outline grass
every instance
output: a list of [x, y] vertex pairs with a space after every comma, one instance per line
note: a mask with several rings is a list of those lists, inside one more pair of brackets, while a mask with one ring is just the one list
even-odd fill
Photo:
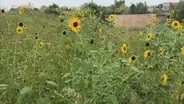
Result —
[[[184, 44], [183, 40], [184, 38], [182, 31], [174, 30], [165, 25], [161, 24], [143, 30], [141, 34], [137, 31], [129, 31], [122, 28], [114, 27], [113, 23], [103, 22], [97, 18], [84, 17], [80, 18], [81, 22], [81, 28], [79, 33], [75, 33], [68, 28], [68, 22], [71, 16], [72, 15], [66, 14], [63, 16], [64, 22], [60, 22], [60, 18], [58, 16], [45, 14], [40, 11], [27, 10], [20, 16], [17, 11], [8, 12], [0, 16], [0, 21], [1, 25], [0, 30], [1, 35], [0, 40], [0, 91], [0, 95], [1, 103], [6, 104], [88, 104], [155, 104], [182, 104], [184, 101], [183, 71], [184, 65], [184, 59], [180, 49]], [[16, 28], [20, 22], [24, 23], [28, 27], [21, 36], [16, 34]], [[121, 44], [127, 44], [127, 52], [125, 55], [121, 51]], [[147, 50], [151, 50], [151, 57], [147, 58], [144, 58], [144, 52]], [[163, 85], [163, 80], [162, 75], [166, 73], [168, 77], [167, 84]], [[128, 63], [128, 58], [135, 55], [136, 59], [134, 63]], [[153, 35], [150, 41], [145, 40], [146, 35], [151, 32]], [[165, 49], [164, 55], [159, 54], [160, 47]], [[100, 27], [102, 30], [102, 36], [99, 36], [98, 31]], [[151, 45], [148, 47], [144, 46], [147, 42]], [[43, 43], [41, 47], [39, 42]], [[94, 43], [90, 44], [93, 39]], [[64, 36], [63, 32], [67, 32]]]

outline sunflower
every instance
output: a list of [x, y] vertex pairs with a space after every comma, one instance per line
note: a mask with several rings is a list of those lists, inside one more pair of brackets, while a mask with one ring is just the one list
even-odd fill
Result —
[[152, 16], [152, 19], [156, 19], [156, 15], [154, 13]]
[[160, 48], [160, 55], [163, 55], [164, 53], [164, 49]]
[[72, 16], [76, 16], [77, 12], [75, 11], [73, 11], [72, 14]]
[[135, 56], [131, 56], [130, 58], [129, 56], [128, 63], [131, 63], [135, 61], [136, 59], [136, 57]]
[[94, 39], [91, 39], [90, 42], [90, 44], [94, 44]]
[[146, 40], [150, 40], [152, 36], [152, 33], [148, 33], [146, 37]]
[[184, 55], [184, 45], [181, 49], [181, 54]]
[[171, 15], [167, 15], [167, 18], [170, 19], [171, 19]]
[[151, 25], [153, 22], [152, 20], [149, 20], [148, 23], [149, 24]]
[[5, 13], [5, 10], [3, 9], [1, 9], [1, 13]]
[[145, 45], [148, 47], [150, 46], [150, 43], [147, 42]]
[[147, 23], [147, 25], [145, 26], [149, 27], [153, 24], [151, 23]]
[[172, 12], [170, 13], [175, 14], [175, 11], [173, 10], [170, 11]]
[[35, 33], [35, 39], [38, 39], [38, 35], [37, 34], [39, 33]]
[[115, 51], [117, 54], [120, 53], [120, 49], [118, 48], [116, 48]]
[[164, 74], [161, 76], [162, 80], [162, 85], [166, 85], [167, 83], [168, 78], [167, 74]]
[[182, 31], [183, 28], [181, 24], [179, 27], [178, 25], [178, 30]]
[[182, 30], [182, 33], [184, 33], [184, 27]]
[[181, 26], [182, 25], [178, 22], [180, 21], [175, 20], [173, 22], [172, 20], [171, 27], [174, 29], [178, 29], [180, 25]]
[[39, 48], [43, 48], [44, 44], [42, 41], [39, 43]]
[[116, 16], [112, 14], [108, 16], [109, 17], [105, 19], [110, 22], [114, 21], [115, 17]]
[[98, 32], [99, 36], [103, 35], [102, 34], [102, 29], [100, 28], [99, 27]]
[[21, 21], [19, 24], [20, 27], [23, 27], [24, 25]]
[[71, 19], [70, 18], [69, 24], [70, 25], [68, 25], [71, 30], [75, 32], [78, 32], [80, 28], [80, 20], [78, 18], [74, 17]]
[[23, 29], [27, 29], [27, 26], [25, 25], [24, 24]]
[[18, 34], [19, 35], [23, 34], [23, 28], [19, 26], [16, 28], [17, 35]]
[[63, 35], [66, 35], [67, 34], [66, 31], [63, 31]]
[[157, 23], [161, 22], [160, 21], [157, 17], [156, 22]]
[[55, 8], [56, 12], [60, 11], [59, 10], [59, 8]]
[[146, 50], [144, 53], [144, 57], [147, 58], [150, 56], [151, 56], [151, 51], [150, 50]]
[[19, 9], [19, 14], [21, 14], [21, 16], [24, 11], [24, 6], [20, 6]]
[[170, 20], [172, 19], [168, 18], [167, 17], [166, 22], [170, 23], [172, 21]]
[[123, 44], [121, 48], [122, 53], [126, 53], [127, 51], [127, 45], [125, 44]]
[[114, 19], [115, 16], [113, 14], [109, 15], [108, 19], [109, 18], [110, 19]]

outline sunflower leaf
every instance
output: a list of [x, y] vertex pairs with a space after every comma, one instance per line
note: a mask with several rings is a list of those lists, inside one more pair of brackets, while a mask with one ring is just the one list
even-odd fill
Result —
[[133, 66], [132, 65], [131, 69], [139, 73], [144, 73], [144, 71], [139, 70], [137, 67]]
[[50, 81], [46, 81], [47, 84], [54, 86], [58, 86], [58, 84], [54, 83], [56, 82]]
[[24, 95], [30, 93], [32, 91], [32, 87], [29, 87], [28, 86], [24, 87], [20, 92], [20, 95]]

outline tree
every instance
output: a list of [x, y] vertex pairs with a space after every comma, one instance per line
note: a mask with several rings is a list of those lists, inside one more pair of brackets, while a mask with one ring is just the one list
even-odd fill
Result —
[[47, 14], [52, 14], [59, 15], [60, 13], [55, 9], [60, 7], [56, 4], [54, 4], [50, 5], [48, 8], [47, 6], [47, 10], [46, 8], [44, 12]]
[[118, 0], [120, 1], [115, 0], [114, 3], [115, 4], [111, 6], [114, 11], [114, 14], [124, 14], [122, 13], [127, 14], [129, 10], [129, 9], [125, 4], [125, 0]]
[[177, 17], [178, 20], [179, 18], [180, 22], [183, 18], [184, 20], [184, 1], [180, 1], [176, 6], [175, 13]]
[[54, 3], [48, 7], [51, 9], [59, 8], [60, 7], [56, 4]]
[[136, 14], [136, 8], [135, 4], [132, 4], [130, 7], [129, 12], [130, 10], [130, 14]]
[[82, 9], [86, 9], [87, 11], [88, 12], [93, 14], [97, 16], [100, 16], [100, 12], [102, 12], [102, 7], [97, 5], [98, 4], [96, 4], [92, 2], [88, 3], [86, 3], [82, 5]]
[[115, 9], [115, 14], [124, 14], [122, 13], [127, 14], [128, 14], [129, 8], [125, 5], [124, 5], [120, 7]]
[[120, 1], [115, 0], [114, 3], [115, 8], [118, 8], [125, 5], [125, 1], [123, 0], [118, 0]]
[[146, 3], [146, 1], [144, 5], [142, 2], [139, 2], [136, 7], [136, 14], [143, 14], [148, 13], [148, 11]]
[[146, 2], [144, 4], [141, 2], [140, 1], [137, 5], [133, 4], [130, 6], [130, 12], [129, 10], [130, 14], [144, 14], [148, 13], [148, 8]]
[[157, 7], [159, 6], [153, 6], [153, 10], [152, 13], [155, 14], [161, 14], [162, 12], [160, 8]]

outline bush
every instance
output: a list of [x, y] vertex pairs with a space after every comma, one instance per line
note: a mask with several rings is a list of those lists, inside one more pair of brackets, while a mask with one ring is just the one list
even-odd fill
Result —
[[59, 9], [59, 6], [55, 4], [50, 5], [48, 8], [46, 8], [44, 12], [47, 14], [52, 14], [59, 15], [60, 14], [58, 10], [56, 9]]

